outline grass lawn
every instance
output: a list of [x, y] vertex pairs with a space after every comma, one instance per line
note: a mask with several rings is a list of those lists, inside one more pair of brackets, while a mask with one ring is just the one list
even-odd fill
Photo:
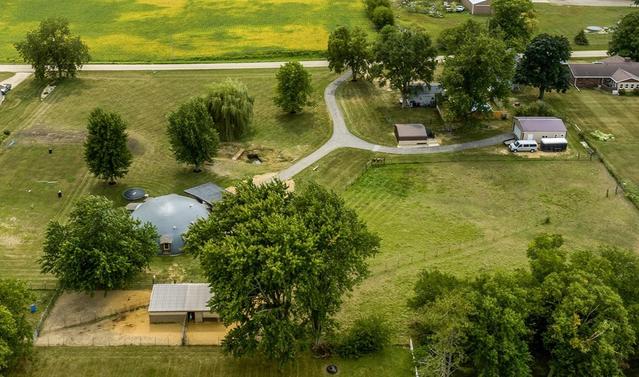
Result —
[[[546, 101], [552, 105], [567, 117], [568, 121], [576, 124], [588, 134], [593, 131], [597, 130], [615, 135], [615, 139], [611, 141], [600, 141], [592, 137], [589, 138], [612, 165], [615, 170], [632, 190], [639, 194], [639, 168], [636, 157], [639, 149], [639, 96], [613, 96], [608, 92], [591, 89], [586, 89], [579, 91], [573, 89], [564, 94], [551, 93], [546, 95]], [[525, 92], [532, 98], [534, 92]]]
[[[589, 35], [590, 46], [578, 46], [573, 44], [573, 38], [580, 30], [592, 25], [599, 26], [614, 26], [619, 19], [635, 9], [628, 7], [564, 6], [548, 4], [535, 4], [535, 10], [537, 14], [537, 33], [561, 34], [567, 36], [573, 45], [574, 50], [604, 50], [608, 48], [609, 35]], [[488, 22], [489, 16], [473, 16], [466, 12], [458, 14], [447, 14], [442, 18], [434, 18], [424, 14], [411, 13], [403, 9], [397, 9], [400, 24], [421, 26], [435, 41], [443, 30], [458, 25], [471, 18], [479, 22]]]
[[[255, 70], [249, 71], [163, 72], [154, 73], [130, 72], [81, 74], [79, 79], [60, 84], [50, 97], [41, 103], [39, 96], [42, 86], [32, 81], [26, 82], [12, 92], [0, 109], [0, 128], [13, 131], [0, 148], [0, 198], [11, 198], [0, 202], [0, 276], [18, 277], [34, 283], [41, 283], [49, 277], [39, 275], [37, 261], [46, 224], [52, 218], [63, 219], [79, 196], [89, 193], [107, 195], [119, 205], [125, 204], [119, 195], [125, 187], [141, 186], [155, 196], [182, 190], [207, 181], [213, 181], [224, 187], [241, 178], [270, 171], [277, 171], [321, 145], [330, 136], [330, 124], [321, 97], [324, 87], [335, 77], [326, 70], [313, 70], [316, 106], [299, 115], [291, 116], [283, 113], [272, 104], [275, 70]], [[176, 163], [171, 154], [165, 134], [165, 115], [189, 97], [205, 93], [207, 86], [228, 76], [245, 82], [255, 99], [255, 113], [254, 132], [240, 142], [223, 146], [218, 159], [201, 174], [192, 173], [190, 168]], [[84, 164], [82, 146], [88, 114], [96, 105], [119, 112], [129, 123], [130, 147], [134, 154], [134, 161], [128, 176], [115, 186], [108, 186], [89, 175]], [[172, 276], [184, 276], [187, 280], [197, 275], [198, 266], [190, 257], [156, 259], [154, 267], [141, 281], [149, 282], [154, 272], [161, 279], [168, 279]], [[242, 161], [232, 161], [231, 156], [241, 148], [257, 151], [266, 161], [261, 166]], [[65, 194], [61, 200], [56, 197], [58, 189]], [[48, 147], [55, 149], [52, 155], [48, 154]]]
[[[371, 260], [371, 276], [360, 285], [346, 302], [339, 318], [345, 324], [365, 313], [379, 313], [392, 320], [397, 342], [406, 342], [411, 313], [404, 303], [410, 297], [418, 273], [425, 268], [438, 268], [462, 277], [496, 269], [507, 270], [526, 266], [525, 249], [532, 238], [539, 233], [554, 232], [563, 234], [571, 248], [592, 247], [604, 243], [639, 250], [639, 213], [622, 195], [605, 198], [606, 189], [614, 189], [615, 183], [600, 163], [573, 159], [558, 161], [540, 159], [539, 153], [535, 157], [491, 154], [480, 151], [450, 155], [397, 157], [387, 156], [387, 166], [367, 170], [350, 185], [338, 186], [331, 184], [343, 175], [341, 166], [330, 161], [348, 161], [363, 170], [363, 163], [371, 153], [351, 150], [339, 150], [328, 156], [316, 172], [307, 171], [299, 178], [310, 179], [321, 176], [320, 182], [342, 191], [346, 201], [382, 239], [381, 253]], [[358, 168], [347, 164], [346, 170], [357, 172]], [[544, 225], [547, 217], [551, 223]]]
[[83, 38], [90, 48], [92, 59], [101, 62], [124, 61], [181, 61], [281, 57], [299, 55], [317, 57], [325, 50], [328, 36], [331, 30], [340, 25], [358, 25], [370, 29], [370, 23], [365, 17], [362, 1], [336, 0], [308, 0], [303, 2], [288, 0], [132, 0], [128, 1], [80, 0], [52, 1], [44, 0], [1, 0], [0, 23], [3, 31], [0, 37], [0, 61], [15, 61], [19, 58], [12, 44], [23, 39], [27, 31], [34, 29], [41, 20], [47, 17], [66, 17], [70, 22], [72, 31]]
[[9, 78], [13, 76], [13, 73], [4, 72], [0, 72], [0, 81], [2, 81]]
[[374, 376], [397, 377], [411, 376], [409, 350], [398, 348], [390, 348], [380, 354], [355, 360], [330, 359], [326, 360], [315, 359], [307, 355], [302, 356], [296, 361], [280, 370], [274, 364], [251, 359], [236, 359], [223, 355], [219, 347], [90, 347], [86, 348], [70, 347], [41, 347], [36, 349], [33, 364], [23, 372], [11, 374], [12, 377], [64, 377], [68, 376], [101, 377], [124, 377], [128, 376], [161, 377], [185, 376], [200, 377], [315, 377], [326, 376], [325, 367], [330, 363], [336, 364], [340, 371], [340, 375], [352, 377], [367, 377]]
[[338, 90], [337, 97], [344, 113], [347, 125], [353, 133], [363, 139], [379, 144], [393, 146], [397, 144], [393, 129], [393, 125], [397, 123], [421, 123], [434, 130], [441, 144], [450, 144], [479, 139], [506, 132], [510, 129], [510, 121], [492, 121], [467, 129], [459, 129], [451, 133], [445, 128], [451, 126], [444, 124], [435, 108], [402, 108], [399, 101], [400, 96], [398, 92], [380, 88], [375, 85], [365, 81], [344, 83]]

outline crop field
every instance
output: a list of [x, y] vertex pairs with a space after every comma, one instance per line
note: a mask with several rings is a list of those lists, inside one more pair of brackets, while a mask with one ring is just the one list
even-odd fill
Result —
[[[330, 124], [321, 97], [324, 87], [335, 77], [326, 70], [313, 70], [314, 99], [317, 105], [298, 115], [287, 115], [273, 105], [275, 79], [273, 70], [246, 71], [82, 73], [78, 80], [63, 82], [45, 101], [40, 101], [41, 85], [30, 80], [15, 89], [0, 108], [0, 126], [12, 132], [0, 147], [0, 276], [18, 277], [33, 283], [44, 283], [51, 278], [40, 274], [37, 261], [46, 224], [51, 219], [63, 219], [79, 196], [90, 193], [106, 195], [120, 205], [124, 204], [120, 195], [124, 188], [133, 186], [145, 188], [154, 196], [177, 192], [211, 180], [224, 187], [231, 185], [235, 180], [271, 171], [278, 171], [316, 148], [330, 136]], [[255, 119], [252, 133], [239, 142], [224, 144], [214, 165], [208, 167], [204, 173], [196, 174], [187, 166], [176, 163], [170, 151], [165, 133], [167, 113], [192, 96], [204, 94], [209, 84], [229, 77], [245, 82], [255, 99]], [[96, 106], [119, 112], [129, 124], [130, 147], [135, 157], [128, 176], [115, 186], [109, 186], [93, 178], [85, 168], [82, 148], [88, 114]], [[142, 282], [149, 283], [154, 272], [162, 281], [198, 276], [199, 267], [191, 257], [165, 258], [156, 258], [149, 274], [141, 277]], [[264, 160], [263, 165], [254, 165], [242, 160], [234, 161], [230, 158], [241, 148], [259, 153]], [[63, 199], [56, 197], [57, 190], [63, 190]]]
[[[574, 50], [604, 50], [608, 48], [609, 34], [595, 35], [588, 35], [590, 43], [588, 46], [578, 46], [573, 44], [573, 38], [580, 30], [592, 25], [613, 27], [620, 18], [635, 9], [628, 7], [566, 6], [562, 5], [540, 4], [536, 3], [535, 8], [537, 18], [536, 33], [562, 34], [566, 36], [571, 42]], [[398, 9], [399, 22], [403, 24], [419, 26], [426, 30], [433, 39], [437, 39], [439, 35], [444, 29], [452, 27], [462, 23], [469, 19], [473, 19], [479, 22], [488, 22], [489, 16], [474, 16], [466, 12], [458, 14], [447, 14], [442, 18], [434, 18], [423, 14], [411, 13], [403, 9]]]
[[224, 355], [218, 347], [42, 347], [36, 349], [33, 364], [23, 371], [9, 376], [14, 377], [60, 377], [73, 376], [96, 377], [175, 377], [179, 376], [206, 377], [320, 377], [328, 375], [324, 370], [329, 363], [334, 363], [340, 368], [340, 375], [352, 377], [368, 377], [372, 376], [401, 377], [411, 375], [408, 350], [393, 347], [380, 354], [355, 360], [330, 359], [326, 360], [303, 356], [290, 364], [280, 369], [272, 363], [253, 359], [235, 359]]
[[[452, 155], [399, 157], [386, 155], [388, 164], [384, 167], [363, 169], [364, 163], [372, 154], [353, 150], [340, 150], [328, 156], [316, 171], [305, 171], [301, 178], [311, 179], [343, 191], [344, 200], [361, 215], [372, 231], [378, 233], [382, 239], [381, 253], [371, 260], [371, 276], [360, 285], [346, 302], [340, 316], [341, 323], [346, 324], [364, 313], [378, 313], [392, 320], [397, 342], [406, 342], [411, 313], [405, 303], [410, 296], [418, 274], [423, 268], [437, 268], [461, 276], [475, 275], [483, 271], [508, 270], [526, 266], [526, 246], [536, 234], [548, 232], [564, 234], [570, 248], [594, 247], [606, 243], [639, 251], [639, 213], [622, 195], [614, 196], [615, 183], [601, 163], [581, 159], [549, 160], [540, 158], [501, 156], [490, 150]], [[347, 187], [333, 184], [344, 174], [338, 161], [349, 161], [347, 171], [364, 173]], [[606, 198], [606, 190], [611, 190], [610, 198]]]
[[44, 18], [54, 16], [66, 17], [70, 22], [72, 30], [83, 38], [90, 48], [93, 60], [102, 62], [123, 61], [180, 61], [279, 57], [293, 55], [318, 56], [326, 47], [328, 33], [338, 25], [358, 25], [371, 28], [364, 15], [362, 1], [336, 0], [254, 0], [70, 0], [60, 1], [38, 0], [0, 0], [0, 27], [3, 31], [0, 35], [0, 61], [14, 61], [19, 58], [12, 44], [20, 40]]

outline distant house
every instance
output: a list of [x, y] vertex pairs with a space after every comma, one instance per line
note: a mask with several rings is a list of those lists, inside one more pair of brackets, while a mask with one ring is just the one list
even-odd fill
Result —
[[185, 320], [192, 320], [196, 322], [202, 322], [207, 319], [217, 319], [218, 315], [210, 310], [208, 303], [213, 295], [208, 284], [154, 284], [153, 286], [148, 310], [150, 323], [181, 323]]
[[615, 91], [622, 89], [628, 91], [639, 90], [639, 62], [635, 62], [618, 56], [614, 56], [598, 62], [587, 64], [568, 64], [570, 69], [572, 84], [578, 88], [587, 88], [600, 87], [608, 90]]
[[567, 129], [564, 123], [561, 119], [554, 117], [515, 117], [513, 124], [513, 132], [518, 140], [534, 140], [538, 142], [546, 138], [566, 138]]
[[399, 146], [408, 146], [427, 145], [427, 141], [429, 137], [433, 138], [432, 131], [430, 136], [428, 131], [423, 124], [394, 124], [394, 132]]
[[444, 92], [442, 85], [438, 83], [431, 83], [430, 85], [423, 83], [417, 83], [410, 86], [410, 93], [411, 93], [407, 99], [410, 106], [413, 107], [427, 107], [436, 105], [436, 99], [437, 95]]
[[492, 13], [491, 4], [491, 0], [462, 0], [462, 3], [469, 12], [474, 15], [489, 15]]

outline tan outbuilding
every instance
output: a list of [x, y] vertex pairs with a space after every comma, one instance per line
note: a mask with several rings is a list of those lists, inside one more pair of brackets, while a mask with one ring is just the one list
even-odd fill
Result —
[[491, 0], [462, 0], [462, 3], [469, 12], [474, 15], [489, 15], [492, 13], [491, 4]]
[[202, 322], [208, 319], [216, 319], [220, 317], [211, 311], [208, 305], [212, 295], [208, 284], [198, 284], [190, 283], [188, 284], [154, 284], [152, 291], [148, 310], [150, 323], [181, 323], [187, 320], [197, 322]]
[[561, 119], [554, 117], [515, 117], [513, 124], [513, 132], [518, 140], [534, 140], [539, 143], [542, 139], [549, 138], [566, 138], [567, 129], [564, 123]]

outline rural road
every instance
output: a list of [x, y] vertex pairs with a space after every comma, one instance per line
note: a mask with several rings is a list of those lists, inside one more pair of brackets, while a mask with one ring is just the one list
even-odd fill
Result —
[[[502, 134], [489, 138], [466, 143], [440, 146], [403, 148], [384, 146], [370, 143], [355, 136], [348, 130], [342, 113], [335, 96], [338, 87], [352, 76], [346, 72], [326, 87], [324, 94], [324, 99], [333, 123], [333, 132], [331, 138], [318, 149], [279, 173], [279, 179], [284, 180], [289, 179], [310, 166], [334, 150], [341, 148], [353, 148], [382, 153], [407, 155], [412, 154], [425, 154], [454, 152], [469, 149], [497, 145], [512, 137], [511, 134]], [[168, 71], [191, 70], [220, 70], [243, 69], [277, 69], [285, 62], [255, 62], [253, 63], [209, 63], [187, 64], [90, 64], [83, 66], [82, 71]], [[28, 78], [33, 71], [30, 65], [0, 65], [0, 72], [12, 72], [16, 75], [0, 83], [11, 83], [14, 88]], [[601, 49], [596, 51], [579, 51], [573, 52], [572, 56], [576, 58], [599, 57], [607, 57], [607, 52]], [[306, 68], [322, 68], [328, 66], [328, 61], [301, 61]], [[436, 59], [442, 60], [443, 56]]]

